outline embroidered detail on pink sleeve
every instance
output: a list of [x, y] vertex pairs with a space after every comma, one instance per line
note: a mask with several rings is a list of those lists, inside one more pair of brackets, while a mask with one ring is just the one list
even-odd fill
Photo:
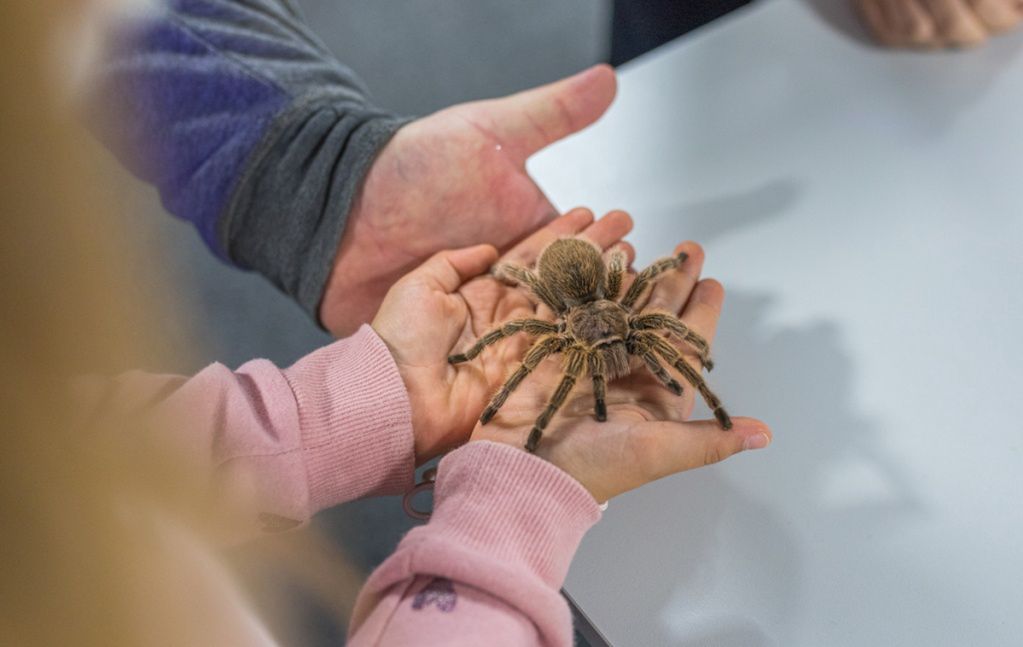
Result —
[[453, 611], [457, 602], [457, 594], [454, 589], [452, 580], [445, 578], [434, 578], [425, 588], [415, 595], [412, 604], [413, 610], [420, 610], [434, 603], [441, 612], [449, 612]]

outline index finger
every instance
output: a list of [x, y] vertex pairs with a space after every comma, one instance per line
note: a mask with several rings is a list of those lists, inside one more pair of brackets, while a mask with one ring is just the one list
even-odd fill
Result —
[[[698, 282], [679, 317], [690, 328], [704, 338], [708, 346], [712, 346], [721, 312], [724, 299], [724, 288], [719, 282], [713, 279], [705, 279]], [[685, 358], [695, 369], [700, 370], [700, 358], [689, 353], [685, 353]]]

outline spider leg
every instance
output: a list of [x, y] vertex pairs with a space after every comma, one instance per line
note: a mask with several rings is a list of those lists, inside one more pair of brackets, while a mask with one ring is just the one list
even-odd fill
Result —
[[574, 386], [578, 376], [582, 373], [585, 363], [585, 351], [573, 349], [569, 351], [566, 363], [566, 367], [561, 381], [549, 401], [547, 405], [534, 424], [525, 446], [526, 450], [531, 453], [535, 452], [543, 433], [553, 416], [563, 404]]
[[526, 318], [509, 321], [479, 338], [472, 347], [463, 353], [448, 356], [448, 363], [455, 364], [471, 360], [477, 356], [488, 346], [519, 332], [524, 331], [532, 335], [538, 335], [555, 333], [559, 330], [557, 324], [533, 318]]
[[626, 255], [622, 250], [617, 249], [610, 254], [605, 282], [604, 298], [611, 300], [616, 300], [620, 292], [626, 267]]
[[589, 372], [592, 377], [595, 402], [595, 411], [596, 419], [601, 422], [606, 421], [607, 417], [606, 402], [605, 403], [606, 391], [606, 369], [603, 355], [599, 352], [592, 352], [589, 356]]
[[664, 329], [673, 334], [681, 340], [689, 344], [696, 349], [703, 365], [709, 371], [713, 370], [714, 363], [709, 354], [710, 350], [708, 342], [701, 336], [692, 330], [683, 322], [675, 316], [661, 313], [649, 313], [635, 316], [630, 319], [630, 327], [634, 330], [653, 330]]
[[567, 341], [564, 337], [557, 336], [549, 336], [540, 339], [527, 351], [520, 366], [516, 370], [505, 382], [499, 390], [492, 398], [480, 416], [480, 422], [485, 425], [493, 418], [512, 392], [516, 389], [526, 376], [534, 370], [545, 357], [562, 351]]
[[630, 341], [630, 352], [642, 358], [650, 371], [671, 391], [676, 395], [682, 395], [683, 391], [681, 384], [670, 375], [657, 358], [654, 353], [653, 345], [645, 335], [636, 335]]
[[565, 311], [566, 307], [562, 300], [555, 295], [539, 278], [533, 271], [518, 265], [510, 263], [504, 263], [497, 266], [494, 270], [494, 275], [500, 279], [513, 281], [528, 287], [541, 301], [555, 312], [560, 313]]
[[673, 346], [656, 334], [650, 333], [640, 333], [636, 336], [641, 336], [649, 340], [656, 353], [662, 357], [681, 373], [688, 382], [696, 388], [712, 411], [720, 426], [726, 430], [732, 427], [731, 421], [720, 400], [709, 388], [699, 372], [692, 368]]
[[685, 252], [681, 252], [677, 256], [664, 258], [655, 262], [640, 272], [624, 296], [619, 303], [626, 308], [631, 310], [642, 294], [648, 286], [656, 277], [664, 272], [675, 268], [682, 264], [688, 256]]

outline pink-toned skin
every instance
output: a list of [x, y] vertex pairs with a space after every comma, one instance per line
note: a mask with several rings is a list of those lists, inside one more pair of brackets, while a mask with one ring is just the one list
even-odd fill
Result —
[[[412, 486], [415, 459], [410, 407], [405, 387], [387, 347], [368, 325], [354, 335], [314, 352], [283, 371], [264, 359], [250, 362], [233, 372], [215, 363], [191, 378], [128, 373], [115, 381], [116, 397], [107, 399], [134, 411], [140, 403], [187, 423], [175, 425], [174, 443], [185, 448], [222, 494], [244, 492], [252, 534], [302, 524], [321, 509], [364, 496], [402, 493]], [[601, 516], [597, 502], [576, 480], [552, 464], [512, 446], [481, 440], [455, 450], [442, 460], [436, 483], [433, 516], [429, 523], [408, 533], [392, 556], [372, 574], [358, 598], [348, 641], [354, 647], [369, 645], [572, 645], [570, 610], [559, 591], [582, 536]]]

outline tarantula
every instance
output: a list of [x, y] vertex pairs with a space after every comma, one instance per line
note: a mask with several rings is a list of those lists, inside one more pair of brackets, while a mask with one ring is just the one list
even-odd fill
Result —
[[480, 417], [481, 424], [488, 424], [510, 395], [544, 358], [559, 353], [566, 353], [563, 377], [543, 411], [536, 420], [525, 446], [527, 452], [535, 451], [545, 429], [586, 368], [592, 378], [597, 421], [605, 421], [607, 417], [605, 398], [606, 382], [630, 374], [629, 355], [639, 356], [651, 372], [673, 393], [681, 396], [683, 387], [663, 366], [658, 356], [679, 372], [703, 396], [722, 429], [730, 429], [732, 424], [718, 397], [709, 389], [699, 372], [691, 367], [676, 348], [660, 332], [675, 336], [695, 349], [707, 371], [713, 369], [707, 341], [674, 315], [663, 313], [635, 313], [634, 308], [642, 294], [664, 272], [678, 267], [688, 256], [684, 253], [659, 260], [640, 272], [622, 298], [618, 300], [626, 270], [626, 256], [619, 250], [612, 252], [606, 267], [598, 247], [577, 237], [553, 241], [540, 255], [535, 271], [512, 264], [503, 264], [494, 269], [497, 276], [523, 285], [556, 313], [558, 320], [553, 322], [532, 318], [511, 320], [482, 336], [466, 352], [448, 357], [451, 364], [472, 360], [488, 346], [519, 332], [541, 337], [526, 352], [521, 364], [493, 397]]

